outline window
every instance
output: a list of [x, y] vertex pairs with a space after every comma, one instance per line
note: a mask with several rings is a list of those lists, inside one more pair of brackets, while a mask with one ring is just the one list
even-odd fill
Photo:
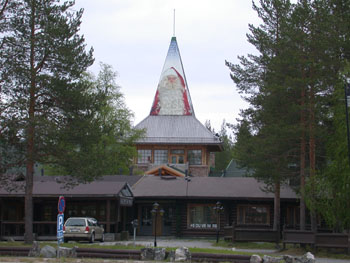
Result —
[[216, 229], [217, 227], [217, 220], [216, 214], [214, 209], [214, 205], [200, 204], [193, 204], [188, 206], [188, 227], [191, 228], [212, 228]]
[[266, 224], [264, 225], [269, 224], [269, 207], [267, 206], [259, 206], [248, 205], [244, 206], [238, 206], [238, 224], [259, 224], [257, 225]]
[[141, 223], [140, 221], [141, 226], [151, 226], [152, 224], [152, 216], [151, 212], [152, 208], [151, 206], [144, 206], [142, 207], [141, 208]]
[[150, 163], [151, 161], [152, 154], [152, 150], [146, 149], [139, 149], [138, 152], [138, 161], [136, 161], [140, 164]]
[[182, 149], [174, 149], [169, 153], [171, 153], [170, 158], [172, 164], [184, 164], [185, 160], [184, 159], [185, 155], [185, 151]]
[[69, 219], [68, 219], [65, 225], [66, 226], [85, 226], [85, 219], [81, 218], [71, 218]]
[[300, 220], [300, 207], [294, 206], [290, 206], [288, 207], [287, 207], [286, 224], [290, 226], [295, 226], [299, 224]]
[[187, 158], [190, 165], [201, 165], [202, 163], [202, 151], [200, 150], [188, 150], [188, 156]]
[[157, 164], [163, 164], [168, 163], [168, 151], [166, 150], [155, 150], [154, 153], [154, 163]]

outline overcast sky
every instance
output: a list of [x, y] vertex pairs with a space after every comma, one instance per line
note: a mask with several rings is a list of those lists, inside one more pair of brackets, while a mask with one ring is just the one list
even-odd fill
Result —
[[94, 73], [98, 73], [98, 62], [102, 62], [112, 65], [119, 75], [117, 81], [125, 98], [127, 105], [135, 114], [134, 125], [148, 116], [153, 100], [173, 32], [173, 10], [176, 10], [175, 34], [179, 48], [196, 117], [204, 124], [206, 120], [210, 120], [215, 130], [219, 130], [223, 119], [230, 123], [234, 123], [240, 109], [246, 107], [246, 103], [241, 99], [229, 75], [229, 70], [225, 65], [225, 60], [238, 64], [237, 56], [249, 53], [255, 53], [255, 49], [245, 40], [248, 32], [248, 22], [256, 25], [260, 22], [252, 8], [251, 1], [243, 0], [112, 0], [76, 0], [75, 9], [84, 8], [84, 12], [81, 33], [85, 36], [88, 47], [93, 46], [96, 62], [90, 70]]

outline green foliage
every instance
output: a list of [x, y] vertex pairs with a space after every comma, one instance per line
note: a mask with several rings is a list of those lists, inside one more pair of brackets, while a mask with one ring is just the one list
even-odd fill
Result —
[[[333, 95], [331, 111], [329, 113], [332, 117], [329, 124], [330, 129], [328, 135], [330, 139], [327, 143], [327, 166], [318, 172], [315, 178], [310, 178], [306, 189], [308, 205], [316, 210], [326, 221], [328, 225], [339, 231], [350, 229], [350, 174], [348, 145], [347, 142], [346, 111], [344, 100], [344, 85], [345, 81], [338, 83], [335, 87], [335, 91]], [[349, 66], [344, 75], [350, 76]], [[315, 198], [312, 198], [311, 193], [314, 193]]]
[[[122, 96], [115, 84], [115, 74], [108, 65], [102, 65], [102, 70], [96, 82], [91, 76], [83, 75], [94, 61], [91, 49], [87, 51], [84, 37], [78, 34], [80, 27], [83, 10], [73, 11], [74, 1], [38, 0], [10, 0], [8, 8], [0, 10], [0, 141], [1, 153], [10, 153], [0, 157], [0, 172], [4, 173], [14, 167], [25, 167], [25, 222], [26, 242], [32, 243], [33, 239], [32, 195], [34, 167], [35, 163], [47, 164], [66, 172], [81, 181], [90, 181], [103, 174], [116, 172], [117, 168], [127, 169], [135, 153], [133, 142], [141, 134], [132, 129], [130, 122], [131, 113], [123, 103]], [[1, 7], [5, 6], [6, 0], [0, 2]]]
[[[65, 152], [64, 159], [60, 154], [51, 159], [60, 174], [67, 174], [72, 175], [81, 180], [91, 180], [100, 175], [115, 174], [122, 170], [126, 174], [136, 155], [136, 149], [134, 145], [135, 140], [142, 136], [142, 131], [133, 129], [131, 119], [133, 115], [126, 106], [124, 102], [124, 97], [120, 91], [120, 87], [116, 84], [115, 79], [117, 75], [113, 70], [111, 66], [101, 63], [101, 69], [97, 78], [91, 74], [87, 74], [81, 81], [81, 85], [86, 85], [89, 87], [88, 92], [94, 99], [93, 104], [94, 106], [87, 120], [85, 115], [81, 116], [77, 115], [72, 116], [70, 124], [63, 130], [58, 132], [57, 135], [60, 139], [59, 152]], [[84, 130], [84, 136], [82, 142], [81, 133]]]
[[236, 141], [234, 155], [240, 165], [254, 171], [254, 176], [263, 181], [274, 191], [274, 184], [288, 179], [310, 177], [309, 183], [314, 182], [314, 186], [307, 189], [309, 208], [313, 209], [313, 196], [317, 188], [322, 189], [321, 182], [328, 181], [326, 174], [342, 173], [343, 166], [333, 161], [334, 156], [338, 156], [341, 151], [333, 149], [333, 157], [329, 158], [331, 152], [329, 147], [334, 143], [329, 135], [333, 133], [335, 111], [334, 92], [345, 63], [349, 56], [346, 50], [350, 43], [349, 31], [350, 25], [349, 21], [350, 7], [348, 0], [337, 1], [329, 0], [311, 0], [299, 1], [294, 4], [287, 0], [260, 0], [258, 5], [252, 4], [263, 22], [259, 27], [251, 25], [247, 40], [257, 48], [258, 54], [240, 58], [240, 65], [225, 62], [231, 71], [231, 77], [236, 84], [239, 91], [250, 104], [249, 108], [241, 111], [241, 118], [235, 128]]
[[219, 152], [215, 152], [215, 167], [213, 170], [214, 172], [218, 172], [222, 173], [227, 167], [233, 157], [233, 145], [232, 136], [228, 133], [230, 125], [231, 124], [227, 124], [225, 120], [223, 120], [220, 131], [217, 134], [215, 131], [211, 126], [211, 124], [209, 120], [205, 121], [205, 125], [214, 135], [219, 137], [221, 142], [222, 142], [223, 147], [223, 151]]
[[0, 78], [1, 88], [0, 121], [2, 129], [0, 136], [3, 150], [16, 153], [2, 165], [3, 171], [12, 165], [32, 167], [35, 162], [44, 163], [57, 153], [55, 146], [59, 144], [57, 133], [63, 130], [68, 126], [73, 115], [89, 115], [89, 110], [93, 97], [87, 93], [87, 87], [79, 83], [80, 74], [93, 63], [92, 50], [85, 52], [84, 37], [77, 35], [81, 21], [82, 11], [72, 12], [73, 1], [61, 3], [54, 1], [10, 1], [13, 8], [7, 9], [6, 24], [6, 34], [2, 35], [2, 46], [0, 60]]
[[288, 41], [285, 33], [289, 30], [289, 21], [292, 7], [289, 1], [260, 1], [260, 7], [254, 4], [253, 7], [264, 22], [258, 27], [250, 25], [250, 33], [247, 40], [257, 48], [259, 55], [250, 55], [246, 57], [239, 57], [241, 65], [236, 65], [226, 62], [231, 71], [231, 77], [236, 84], [239, 91], [251, 105], [248, 109], [241, 111], [241, 119], [235, 127], [236, 143], [234, 147], [234, 156], [238, 164], [254, 172], [253, 176], [264, 181], [272, 192], [276, 182], [284, 182], [294, 173], [288, 169], [288, 164], [293, 161], [295, 143], [294, 134], [298, 129], [296, 125], [297, 121], [296, 108], [290, 100], [295, 97], [295, 90], [288, 88], [290, 84], [284, 74], [289, 62], [287, 58], [289, 51], [285, 46]]
[[228, 134], [228, 124], [223, 120], [219, 134], [218, 134], [221, 141], [223, 145], [223, 151], [221, 152], [216, 152], [215, 155], [215, 171], [221, 171], [225, 170], [232, 159], [233, 157], [233, 143], [231, 135]]

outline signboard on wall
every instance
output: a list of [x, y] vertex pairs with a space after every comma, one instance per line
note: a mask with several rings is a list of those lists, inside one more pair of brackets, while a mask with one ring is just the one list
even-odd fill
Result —
[[131, 207], [133, 204], [133, 198], [131, 197], [126, 197], [120, 196], [119, 202], [120, 206]]

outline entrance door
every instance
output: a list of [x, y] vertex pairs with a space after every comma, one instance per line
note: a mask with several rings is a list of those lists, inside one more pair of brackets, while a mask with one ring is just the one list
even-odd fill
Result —
[[185, 160], [185, 151], [181, 149], [173, 149], [172, 151], [171, 149], [170, 155], [170, 159], [172, 164], [184, 164]]
[[153, 235], [153, 227], [151, 209], [152, 211], [152, 206], [146, 205], [148, 206], [141, 206], [139, 210], [140, 212], [139, 216], [140, 218], [139, 222], [140, 222], [139, 228], [141, 236], [142, 235]]
[[156, 233], [157, 236], [166, 235], [171, 235], [171, 231], [173, 219], [173, 208], [168, 205], [160, 205], [160, 209], [164, 209], [164, 213], [161, 217], [158, 210], [157, 216], [152, 215], [151, 210], [154, 208], [150, 205], [144, 205], [139, 208], [140, 216], [140, 226], [139, 230], [140, 235], [153, 235]]
[[155, 233], [155, 231], [157, 236], [158, 236], [162, 235], [162, 231], [163, 219], [158, 210], [157, 215], [153, 215], [153, 223], [154, 221], [153, 228], [153, 236]]

